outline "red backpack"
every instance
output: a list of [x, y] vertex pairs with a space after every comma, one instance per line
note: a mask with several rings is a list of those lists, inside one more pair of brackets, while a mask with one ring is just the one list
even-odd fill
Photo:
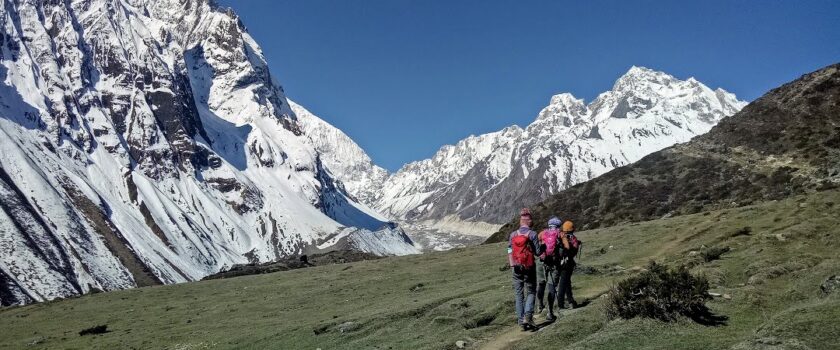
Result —
[[555, 256], [558, 251], [557, 246], [560, 235], [560, 231], [556, 229], [546, 229], [540, 234], [542, 241], [545, 245], [546, 249], [542, 256], [545, 261], [546, 258], [550, 259]]
[[512, 259], [515, 266], [520, 266], [528, 268], [534, 266], [534, 257], [530, 240], [530, 230], [523, 233], [518, 230], [511, 241], [512, 255]]

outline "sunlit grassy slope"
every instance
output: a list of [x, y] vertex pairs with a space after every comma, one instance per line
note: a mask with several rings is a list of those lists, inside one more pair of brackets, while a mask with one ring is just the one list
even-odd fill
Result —
[[[498, 342], [500, 335], [509, 334], [514, 323], [509, 271], [501, 269], [505, 264], [505, 248], [501, 243], [438, 253], [327, 266], [269, 274], [105, 293], [0, 311], [0, 349], [132, 349], [268, 349], [372, 349], [455, 348], [456, 341], [463, 340], [470, 349]], [[824, 294], [819, 286], [829, 276], [840, 273], [840, 191], [829, 191], [763, 204], [580, 232], [585, 245], [580, 261], [590, 273], [575, 275], [577, 299], [594, 298], [591, 304], [581, 309], [566, 311], [559, 321], [532, 335], [505, 345], [518, 349], [640, 349], [840, 349], [840, 293]], [[650, 320], [608, 321], [603, 317], [601, 295], [611, 283], [638, 271], [651, 259], [671, 265], [688, 264], [711, 280], [713, 292], [731, 295], [731, 300], [717, 298], [708, 304], [715, 313], [729, 317], [728, 325], [713, 327], [683, 321], [669, 325]], [[731, 247], [719, 260], [705, 262], [701, 253], [711, 247]], [[79, 330], [102, 324], [109, 326], [106, 334], [79, 336]]]

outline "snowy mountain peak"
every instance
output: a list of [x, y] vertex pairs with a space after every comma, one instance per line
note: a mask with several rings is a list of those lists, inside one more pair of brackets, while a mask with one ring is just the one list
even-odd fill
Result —
[[507, 128], [499, 132], [470, 137], [453, 146], [444, 146], [433, 158], [412, 163], [388, 178], [383, 193], [372, 205], [382, 213], [394, 219], [415, 221], [422, 220], [460, 220], [502, 223], [518, 207], [540, 201], [550, 194], [595, 177], [616, 167], [636, 161], [645, 155], [706, 132], [721, 119], [740, 110], [745, 104], [727, 91], [710, 89], [695, 79], [680, 80], [666, 73], [634, 65], [615, 82], [612, 90], [604, 92], [588, 105], [568, 93], [556, 94], [526, 129]]
[[611, 91], [618, 92], [631, 91], [648, 88], [652, 85], [668, 86], [679, 80], [664, 72], [654, 70], [644, 67], [632, 66], [628, 71], [617, 80]]
[[565, 128], [570, 128], [574, 126], [584, 124], [588, 122], [589, 110], [582, 99], [578, 99], [569, 93], [563, 93], [552, 96], [549, 105], [542, 109], [538, 115], [535, 121], [526, 128], [530, 132], [547, 132], [551, 133], [558, 132]]
[[557, 94], [551, 97], [549, 105], [564, 106], [571, 106], [584, 105], [584, 100], [576, 98], [572, 93], [563, 93]]

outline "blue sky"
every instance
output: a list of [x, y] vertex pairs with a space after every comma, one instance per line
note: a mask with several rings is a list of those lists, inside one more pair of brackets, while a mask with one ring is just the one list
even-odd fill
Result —
[[840, 61], [840, 1], [612, 1], [372, 0], [221, 0], [222, 5], [232, 7], [263, 49], [273, 74], [282, 82], [287, 95], [351, 136], [380, 165], [393, 171], [407, 162], [429, 157], [442, 145], [453, 143], [469, 135], [494, 131], [513, 124], [528, 125], [556, 92], [570, 92], [588, 102], [605, 90], [632, 65], [646, 66], [683, 78], [693, 76], [713, 88], [720, 87], [737, 94], [741, 99], [753, 100], [771, 88], [826, 65]]

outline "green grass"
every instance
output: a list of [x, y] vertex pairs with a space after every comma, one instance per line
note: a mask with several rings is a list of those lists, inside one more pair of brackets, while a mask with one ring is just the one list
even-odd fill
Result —
[[[509, 271], [499, 271], [506, 261], [504, 245], [493, 244], [445, 252], [319, 267], [268, 274], [97, 294], [73, 299], [0, 310], [0, 349], [134, 349], [266, 349], [358, 349], [453, 349], [457, 340], [465, 340], [469, 348], [479, 348], [501, 334], [509, 333], [514, 322]], [[558, 322], [511, 345], [517, 349], [720, 349], [785, 348], [840, 349], [840, 295], [823, 296], [818, 286], [829, 276], [840, 273], [840, 205], [840, 191], [828, 191], [771, 203], [579, 232], [586, 245], [579, 263], [596, 268], [599, 273], [574, 275], [576, 299], [593, 298], [594, 302], [579, 310], [565, 311]], [[731, 294], [731, 300], [716, 298], [707, 304], [715, 313], [729, 317], [727, 326], [703, 326], [684, 319], [672, 324], [646, 319], [608, 321], [603, 313], [604, 300], [599, 297], [614, 283], [642, 269], [650, 259], [672, 266], [687, 264], [693, 273], [706, 274], [714, 292]], [[99, 335], [78, 336], [80, 330], [107, 323], [109, 332]], [[731, 248], [711, 261], [704, 260], [704, 253], [722, 247]]]

